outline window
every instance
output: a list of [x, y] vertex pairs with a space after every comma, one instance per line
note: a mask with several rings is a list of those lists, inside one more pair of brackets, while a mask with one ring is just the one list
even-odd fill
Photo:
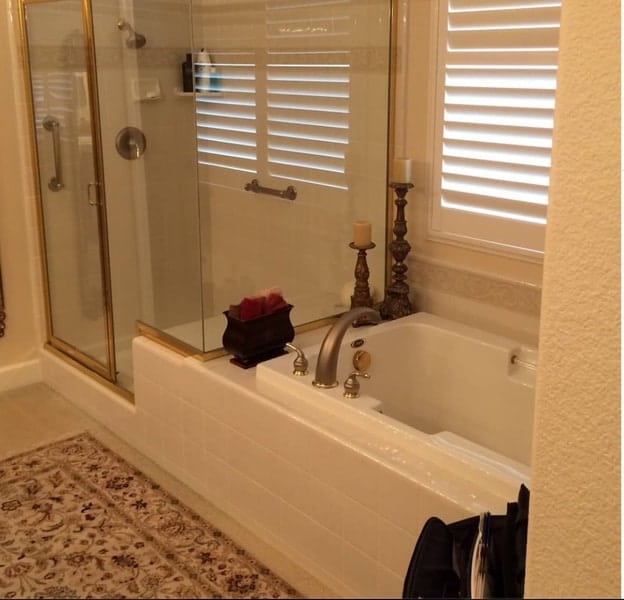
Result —
[[[344, 0], [320, 0], [302, 5], [299, 0], [282, 0], [266, 4], [262, 35], [252, 43], [255, 48], [242, 51], [224, 50], [212, 55], [218, 75], [219, 92], [199, 94], [197, 100], [198, 151], [200, 164], [210, 168], [210, 182], [237, 186], [236, 173], [247, 173], [266, 181], [303, 182], [341, 190], [347, 190], [346, 159], [349, 137], [351, 52], [346, 45], [352, 35], [352, 6]], [[336, 11], [332, 19], [317, 16], [330, 9]]]
[[346, 189], [345, 170], [346, 149], [349, 139], [349, 51], [345, 50], [330, 51], [286, 52], [269, 52], [267, 70], [267, 107], [268, 152], [267, 157], [269, 174], [275, 177], [296, 181], [305, 181], [331, 187]]
[[542, 253], [547, 209], [557, 63], [560, 1], [538, 0], [442, 0], [439, 22], [438, 88], [441, 100], [437, 104], [434, 168], [432, 227], [435, 234], [461, 242], [537, 256]]
[[[227, 170], [249, 173], [256, 173], [258, 156], [257, 151], [256, 80], [256, 57], [254, 52], [221, 52], [216, 66], [219, 85], [219, 91], [210, 91], [210, 83], [197, 86], [198, 93], [196, 107], [199, 164]], [[217, 58], [213, 53], [211, 60]]]

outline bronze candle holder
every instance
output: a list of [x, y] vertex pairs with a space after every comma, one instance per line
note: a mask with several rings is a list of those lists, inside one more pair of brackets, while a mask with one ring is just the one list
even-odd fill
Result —
[[412, 314], [413, 310], [409, 296], [409, 286], [406, 281], [407, 266], [404, 262], [411, 249], [410, 244], [404, 238], [407, 232], [407, 224], [404, 210], [407, 203], [406, 196], [409, 189], [415, 187], [410, 183], [391, 182], [390, 187], [394, 189], [396, 195], [394, 203], [397, 208], [393, 231], [395, 238], [388, 246], [393, 258], [392, 273], [392, 282], [386, 289], [384, 299], [379, 307], [381, 318], [391, 320]]
[[[376, 244], [372, 242], [363, 246], [359, 246], [352, 242], [348, 246], [358, 251], [354, 272], [355, 280], [354, 292], [351, 296], [350, 308], [361, 307], [373, 307], [373, 301], [368, 283], [369, 277], [369, 270], [367, 262], [367, 251], [376, 247]], [[362, 317], [354, 322], [354, 326], [366, 325], [371, 323], [366, 317]]]

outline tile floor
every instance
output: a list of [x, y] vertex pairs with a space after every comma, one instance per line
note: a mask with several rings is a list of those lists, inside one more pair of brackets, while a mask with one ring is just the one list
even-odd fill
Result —
[[263, 563], [305, 595], [314, 598], [337, 598], [336, 594], [278, 551], [262, 541], [185, 485], [167, 473], [150, 460], [117, 437], [74, 406], [67, 400], [43, 383], [32, 385], [0, 393], [0, 459], [82, 432], [87, 431], [159, 484], [258, 558]]

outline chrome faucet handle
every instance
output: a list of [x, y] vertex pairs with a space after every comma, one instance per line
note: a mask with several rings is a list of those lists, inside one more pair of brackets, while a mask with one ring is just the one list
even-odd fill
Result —
[[293, 362], [293, 375], [300, 376], [305, 376], [308, 372], [308, 360], [304, 353], [301, 349], [294, 345], [290, 343], [286, 343], [285, 346], [290, 349], [296, 352], [297, 356]]
[[360, 385], [358, 378], [359, 377], [370, 379], [370, 374], [366, 372], [354, 371], [347, 377], [344, 383], [344, 391], [343, 396], [350, 399], [359, 397]]

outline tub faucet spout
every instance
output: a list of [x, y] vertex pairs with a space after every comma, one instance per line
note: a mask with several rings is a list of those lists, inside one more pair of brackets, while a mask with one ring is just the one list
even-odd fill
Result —
[[314, 386], [324, 388], [332, 388], [338, 386], [337, 375], [337, 366], [341, 343], [345, 334], [354, 321], [360, 317], [366, 316], [376, 323], [380, 321], [380, 316], [379, 312], [371, 308], [365, 307], [356, 307], [345, 313], [332, 325], [322, 342], [318, 356], [314, 381], [312, 382]]

